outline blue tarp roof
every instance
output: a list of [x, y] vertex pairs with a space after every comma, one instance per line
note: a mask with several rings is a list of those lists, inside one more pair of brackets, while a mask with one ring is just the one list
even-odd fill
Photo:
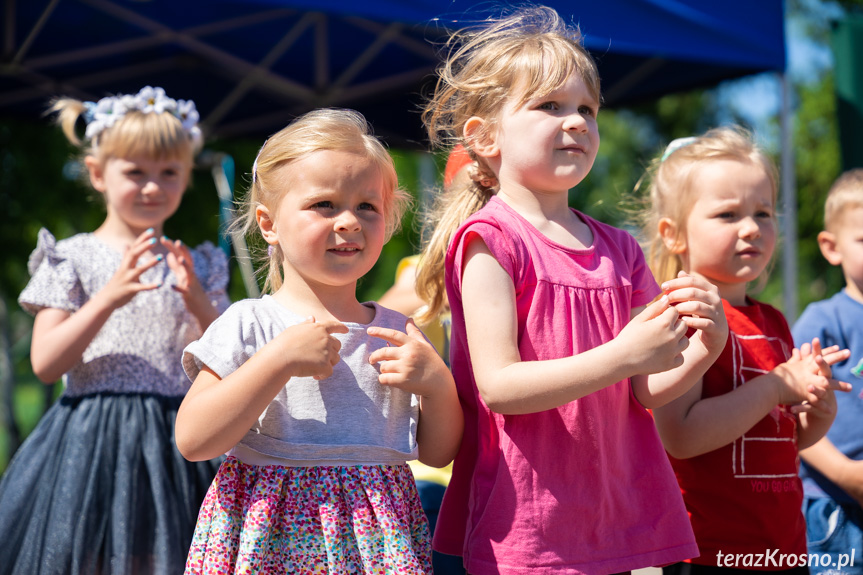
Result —
[[[3, 27], [3, 53], [0, 65], [0, 115], [38, 115], [53, 95], [69, 95], [92, 100], [110, 93], [135, 91], [145, 84], [161, 85], [175, 98], [195, 99], [209, 134], [227, 137], [239, 135], [264, 136], [282, 127], [291, 117], [317, 106], [351, 107], [362, 111], [390, 144], [425, 146], [418, 111], [438, 58], [436, 50], [446, 30], [500, 12], [500, 4], [470, 0], [305, 0], [8, 0]], [[595, 0], [545, 2], [581, 26], [586, 44], [599, 64], [606, 106], [618, 106], [758, 72], [785, 70], [785, 51], [782, 0]]]

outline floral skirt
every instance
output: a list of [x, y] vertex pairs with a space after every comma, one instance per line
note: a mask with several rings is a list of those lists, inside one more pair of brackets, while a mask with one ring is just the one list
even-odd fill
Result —
[[431, 574], [431, 550], [428, 524], [421, 507], [413, 477], [407, 465], [390, 466], [314, 467], [252, 466], [230, 457], [222, 464], [201, 508], [186, 567], [186, 574]]

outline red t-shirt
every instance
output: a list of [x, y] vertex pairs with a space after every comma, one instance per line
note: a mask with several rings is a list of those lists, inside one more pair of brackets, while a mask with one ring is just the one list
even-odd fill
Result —
[[[691, 561], [697, 564], [717, 566], [717, 554], [764, 554], [778, 548], [778, 554], [806, 554], [805, 525], [801, 509], [803, 494], [801, 481], [798, 476], [797, 417], [784, 406], [776, 406], [772, 411], [737, 440], [711, 452], [685, 460], [670, 458], [683, 494], [701, 555]], [[722, 395], [769, 371], [789, 358], [794, 345], [786, 320], [779, 311], [768, 305], [753, 301], [751, 306], [734, 307], [722, 300], [729, 325], [729, 339], [720, 357], [704, 376], [702, 394], [704, 398]], [[761, 569], [773, 570], [780, 567], [770, 566]]]

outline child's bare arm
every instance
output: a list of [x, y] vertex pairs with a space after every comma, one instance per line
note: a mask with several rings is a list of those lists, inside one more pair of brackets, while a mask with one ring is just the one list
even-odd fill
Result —
[[422, 463], [435, 467], [443, 467], [453, 460], [460, 446], [464, 421], [453, 378], [449, 370], [434, 348], [425, 338], [413, 321], [409, 320], [406, 326], [407, 334], [396, 330], [374, 327], [367, 328], [369, 335], [383, 339], [393, 346], [378, 349], [370, 355], [370, 364], [380, 363], [379, 381], [383, 385], [396, 387], [417, 395], [420, 400], [420, 413], [417, 432], [419, 459]]
[[757, 377], [725, 394], [703, 399], [701, 381], [677, 400], [654, 410], [656, 425], [667, 451], [673, 456], [680, 459], [690, 458], [719, 448], [739, 438], [778, 405], [794, 405], [805, 401], [816, 402], [819, 398], [808, 389], [826, 387], [829, 382], [815, 369], [811, 358], [801, 358], [799, 351], [795, 349], [792, 358], [765, 374]]
[[680, 365], [683, 360], [681, 354], [687, 345], [686, 324], [678, 319], [678, 313], [666, 297], [650, 305], [613, 340], [573, 356], [543, 361], [522, 361], [517, 340], [517, 319], [514, 287], [511, 278], [494, 258], [483, 241], [476, 237], [467, 245], [462, 283], [463, 304], [469, 349], [478, 389], [486, 405], [495, 412], [507, 414], [533, 413], [557, 407], [640, 373], [657, 373]]
[[728, 393], [708, 398], [702, 398], [702, 379], [677, 399], [653, 410], [654, 420], [666, 450], [675, 458], [684, 459], [703, 454], [728, 444], [741, 436], [771, 411], [778, 404], [777, 375], [770, 373], [754, 379]]
[[648, 408], [656, 408], [680, 396], [698, 382], [706, 371], [720, 355], [727, 341], [728, 327], [718, 289], [701, 276], [680, 272], [679, 277], [664, 283], [662, 288], [671, 303], [679, 313], [681, 321], [689, 328], [697, 330], [689, 340], [689, 346], [682, 352], [683, 364], [665, 372], [632, 377], [633, 392], [641, 404]]
[[333, 367], [339, 360], [338, 353], [341, 343], [330, 334], [347, 332], [347, 327], [335, 321], [317, 323], [310, 321], [288, 328], [258, 351], [234, 372], [222, 379], [205, 366], [196, 378], [178, 410], [175, 431], [176, 444], [183, 456], [192, 461], [206, 460], [223, 454], [239, 442], [280, 390], [293, 377], [314, 377], [322, 379], [332, 374]]
[[863, 505], [863, 461], [852, 460], [838, 450], [828, 438], [823, 437], [813, 445], [800, 451], [800, 457], [808, 464], [815, 468], [829, 480], [837, 485], [860, 504]]

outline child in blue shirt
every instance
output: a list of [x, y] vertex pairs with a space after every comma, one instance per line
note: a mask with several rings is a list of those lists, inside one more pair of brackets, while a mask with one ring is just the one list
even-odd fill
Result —
[[805, 497], [804, 504], [809, 554], [831, 554], [830, 566], [811, 566], [812, 574], [829, 573], [839, 569], [845, 574], [863, 574], [863, 456], [863, 372], [863, 249], [863, 169], [853, 169], [841, 175], [830, 189], [825, 206], [825, 230], [819, 233], [818, 240], [822, 254], [830, 264], [841, 266], [846, 284], [843, 290], [828, 299], [810, 304], [792, 329], [796, 346], [818, 337], [824, 347], [836, 345], [851, 352], [850, 358], [832, 366], [833, 378], [851, 383], [852, 393], [836, 394], [838, 411], [834, 422], [827, 435], [814, 445], [800, 453]]

